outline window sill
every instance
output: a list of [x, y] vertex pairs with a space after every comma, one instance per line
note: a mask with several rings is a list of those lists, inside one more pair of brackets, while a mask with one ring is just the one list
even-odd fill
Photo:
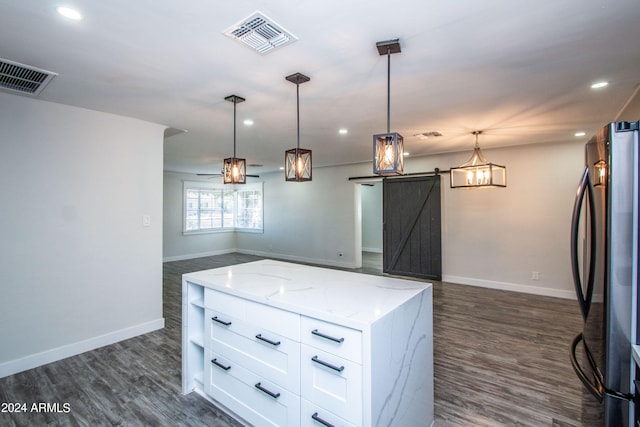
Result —
[[183, 231], [184, 236], [192, 235], [211, 234], [226, 233], [235, 232], [246, 233], [259, 234], [263, 234], [263, 229], [256, 229], [234, 228], [224, 228], [226, 229], [205, 230]]
[[236, 230], [232, 228], [226, 228], [226, 229], [204, 230], [183, 231], [183, 235], [187, 236], [190, 235], [211, 234], [213, 234], [235, 232]]

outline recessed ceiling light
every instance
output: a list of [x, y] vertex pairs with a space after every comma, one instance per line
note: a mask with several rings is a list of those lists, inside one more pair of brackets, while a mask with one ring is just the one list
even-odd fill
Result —
[[339, 129], [339, 134], [344, 135], [348, 133], [348, 130], [343, 128], [344, 129]]
[[82, 16], [79, 11], [76, 10], [69, 7], [63, 6], [61, 6], [57, 8], [57, 12], [63, 16], [70, 19], [75, 20], [81, 20]]
[[250, 119], [245, 119], [243, 123], [248, 126], [250, 126], [254, 124], [254, 121]]
[[403, 151], [403, 156], [405, 156], [405, 157], [410, 155], [410, 153], [405, 151], [404, 153]]
[[285, 168], [281, 166], [282, 167], [279, 167], [280, 170], [284, 170]]
[[591, 85], [592, 90], [593, 89], [597, 89], [605, 87], [608, 85], [608, 82], [604, 81], [600, 82], [598, 82]]
[[586, 135], [586, 133], [584, 132], [576, 132], [574, 135], [577, 137], [581, 137]]

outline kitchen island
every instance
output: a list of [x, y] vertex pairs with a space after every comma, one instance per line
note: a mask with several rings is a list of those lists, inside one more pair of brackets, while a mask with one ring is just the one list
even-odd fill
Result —
[[433, 421], [432, 286], [428, 283], [321, 268], [270, 260], [253, 262], [191, 273], [183, 275], [183, 393], [198, 392], [243, 423], [255, 425], [305, 426], [430, 426]]

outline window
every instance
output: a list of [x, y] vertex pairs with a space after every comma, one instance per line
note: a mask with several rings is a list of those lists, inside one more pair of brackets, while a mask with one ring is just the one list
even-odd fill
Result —
[[262, 188], [258, 189], [254, 189], [240, 190], [236, 192], [236, 208], [235, 227], [245, 229], [263, 229], [262, 222], [263, 214], [262, 216], [263, 209], [262, 204], [263, 200], [262, 195]]
[[242, 188], [229, 188], [223, 184], [184, 181], [184, 233], [196, 233], [220, 231], [263, 231], [263, 200], [262, 183], [242, 185]]

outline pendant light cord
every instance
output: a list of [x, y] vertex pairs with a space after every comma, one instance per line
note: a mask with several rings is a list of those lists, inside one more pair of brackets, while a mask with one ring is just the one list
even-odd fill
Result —
[[478, 135], [482, 133], [482, 131], [474, 131], [473, 133], [475, 136], [475, 148], [479, 149]]
[[387, 93], [388, 97], [387, 102], [387, 133], [390, 133], [390, 77], [391, 49], [388, 45], [387, 50], [388, 63], [387, 84]]
[[299, 83], [296, 84], [297, 92], [296, 90], [297, 98], [297, 143], [296, 156], [300, 155], [299, 154], [300, 142], [300, 117], [299, 96]]
[[235, 99], [233, 102], [234, 106], [234, 125], [233, 144], [233, 148], [234, 152], [233, 156], [235, 160], [236, 156], [236, 107], [237, 103]]

